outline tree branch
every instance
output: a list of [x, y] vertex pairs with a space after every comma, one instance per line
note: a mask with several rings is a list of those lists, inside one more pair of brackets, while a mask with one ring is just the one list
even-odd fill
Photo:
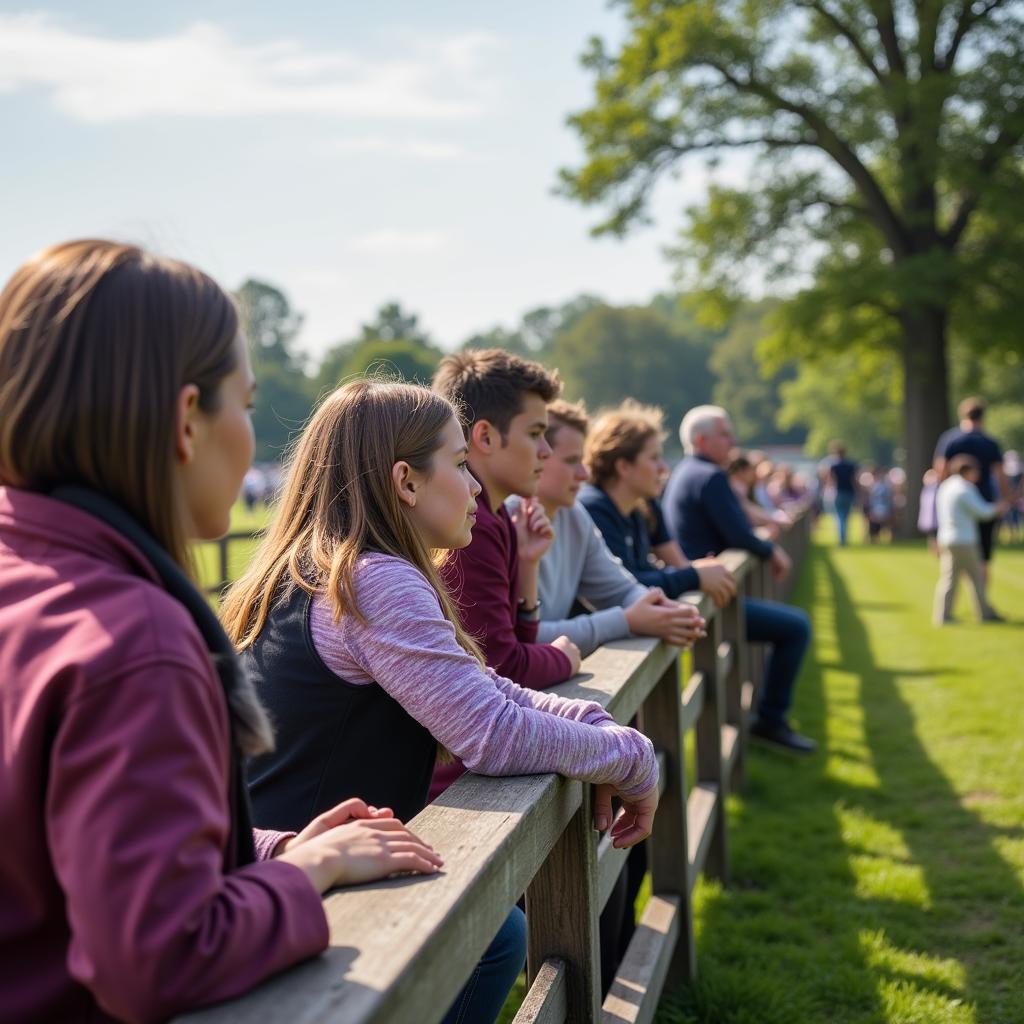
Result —
[[948, 70], [952, 68], [962, 43], [967, 35], [974, 26], [985, 19], [992, 12], [1003, 5], [1006, 0], [987, 0], [977, 12], [973, 10], [975, 0], [966, 0], [961, 12], [954, 35], [940, 65], [943, 70]]
[[848, 42], [865, 66], [884, 89], [888, 86], [888, 79], [876, 63], [873, 56], [850, 26], [839, 17], [836, 13], [825, 6], [824, 0], [799, 0], [796, 6], [816, 12], [834, 28], [836, 32]]
[[787, 99], [767, 84], [758, 80], [750, 68], [750, 77], [745, 81], [736, 77], [729, 69], [708, 59], [707, 63], [737, 90], [759, 96], [777, 108], [795, 114], [810, 128], [815, 137], [814, 145], [826, 152], [849, 176], [865, 200], [868, 209], [895, 254], [901, 256], [906, 255], [909, 249], [905, 229], [875, 178], [850, 146], [830, 127], [819, 113], [804, 104]]
[[[1011, 130], [1005, 127], [999, 135], [986, 149], [978, 163], [978, 174], [981, 179], [988, 179], [995, 170], [1001, 159], [1024, 140], [1024, 129]], [[946, 232], [941, 235], [942, 244], [951, 252], [955, 248], [967, 227], [980, 199], [979, 192], [973, 189], [964, 196]]]
[[877, 28], [891, 73], [903, 77], [906, 72], [905, 62], [899, 42], [894, 14], [891, 0], [872, 0], [870, 5], [874, 14]]
[[771, 149], [798, 148], [803, 146], [812, 147], [817, 145], [816, 140], [810, 135], [788, 137], [780, 136], [764, 135], [753, 137], [735, 139], [717, 138], [685, 143], [670, 143], [669, 147], [676, 156], [684, 156], [692, 153], [722, 148], [739, 148], [756, 145], [764, 145]]

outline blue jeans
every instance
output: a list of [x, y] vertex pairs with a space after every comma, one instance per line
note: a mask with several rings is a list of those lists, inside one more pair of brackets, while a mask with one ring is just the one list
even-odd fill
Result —
[[493, 1024], [525, 963], [527, 938], [525, 915], [518, 907], [514, 907], [470, 977], [466, 985], [444, 1018], [443, 1024]]
[[833, 501], [833, 507], [838, 529], [839, 544], [844, 547], [847, 543], [848, 527], [848, 520], [854, 501], [854, 493], [838, 491], [835, 495]]
[[777, 602], [749, 598], [745, 603], [747, 641], [771, 644], [771, 649], [759, 698], [758, 715], [761, 720], [778, 722], [784, 720], [791, 703], [794, 684], [810, 639], [810, 620], [804, 610]]

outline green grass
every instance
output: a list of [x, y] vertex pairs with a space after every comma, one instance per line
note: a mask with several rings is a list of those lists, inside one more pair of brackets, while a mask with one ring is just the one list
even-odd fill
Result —
[[1024, 743], [1021, 697], [1024, 669], [1024, 548], [997, 548], [991, 599], [1011, 623], [974, 625], [963, 586], [956, 609], [964, 624], [936, 629], [929, 622], [938, 562], [919, 544], [834, 547], [827, 523], [807, 559], [795, 597], [813, 616], [815, 641], [800, 680], [794, 712], [803, 729], [823, 742], [816, 758], [798, 762], [751, 750], [746, 789], [729, 801], [732, 879], [728, 888], [706, 880], [697, 886], [695, 910], [699, 972], [697, 985], [666, 996], [657, 1015], [661, 1024], [790, 1024], [797, 1022], [1008, 1024], [1024, 1020]]
[[[193, 546], [199, 581], [204, 588], [216, 585], [220, 578], [218, 544], [214, 542], [201, 542]], [[230, 533], [252, 533], [261, 530], [269, 523], [270, 511], [262, 506], [258, 506], [250, 513], [240, 500], [232, 509]], [[231, 541], [228, 551], [229, 578], [233, 580], [245, 569], [255, 550], [257, 541]]]

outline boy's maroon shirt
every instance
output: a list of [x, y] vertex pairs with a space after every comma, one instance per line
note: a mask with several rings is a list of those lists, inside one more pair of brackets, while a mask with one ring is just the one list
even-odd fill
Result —
[[[536, 643], [539, 622], [522, 620], [517, 614], [519, 583], [518, 546], [515, 528], [504, 503], [493, 513], [486, 491], [482, 490], [477, 500], [477, 519], [469, 546], [455, 551], [442, 570], [444, 580], [458, 607], [463, 625], [480, 645], [488, 666], [521, 686], [542, 689], [569, 679], [572, 666], [567, 656], [552, 645]], [[429, 795], [433, 799], [464, 772], [462, 765], [458, 763], [436, 766]]]

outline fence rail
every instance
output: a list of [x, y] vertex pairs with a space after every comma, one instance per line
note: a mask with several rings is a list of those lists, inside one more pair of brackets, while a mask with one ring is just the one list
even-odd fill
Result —
[[[662, 796], [649, 846], [652, 894], [612, 986], [602, 1005], [598, 956], [598, 917], [626, 857], [592, 830], [589, 786], [551, 774], [498, 779], [467, 774], [411, 821], [411, 827], [445, 856], [445, 869], [435, 876], [402, 878], [335, 891], [324, 899], [331, 937], [327, 953], [279, 975], [239, 999], [180, 1018], [193, 1024], [282, 1021], [292, 1024], [333, 1021], [349, 1024], [429, 1024], [442, 1018], [514, 904], [525, 892], [528, 933], [528, 993], [514, 1024], [558, 1024], [563, 1021], [616, 1023], [650, 1021], [663, 989], [695, 979], [697, 968], [690, 895], [700, 873], [729, 882], [729, 849], [724, 800], [743, 778], [747, 723], [764, 654], [745, 640], [743, 606], [748, 597], [788, 596], [777, 592], [765, 565], [745, 552], [727, 551], [722, 556], [738, 579], [738, 598], [721, 612], [702, 594], [687, 595], [708, 621], [708, 636], [694, 645], [691, 676], [681, 681], [679, 649], [645, 637], [606, 644], [585, 660], [580, 674], [554, 690], [562, 695], [599, 701], [622, 724], [639, 715], [639, 727], [653, 740], [661, 762]], [[782, 541], [798, 571], [808, 544], [809, 517], [803, 514]], [[693, 730], [696, 775], [689, 785], [684, 736]]]

